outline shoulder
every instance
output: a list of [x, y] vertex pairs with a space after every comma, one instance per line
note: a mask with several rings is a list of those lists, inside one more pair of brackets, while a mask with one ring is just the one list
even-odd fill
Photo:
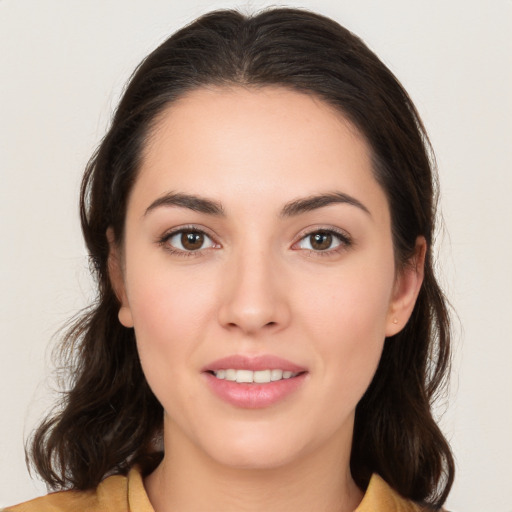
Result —
[[424, 508], [417, 504], [403, 497], [393, 489], [377, 474], [373, 474], [363, 499], [355, 512], [426, 512]]
[[42, 497], [11, 507], [5, 508], [3, 512], [110, 512], [115, 510], [117, 512], [129, 512], [128, 497], [128, 477], [117, 475], [106, 478], [95, 490], [81, 491], [70, 490], [51, 493]]

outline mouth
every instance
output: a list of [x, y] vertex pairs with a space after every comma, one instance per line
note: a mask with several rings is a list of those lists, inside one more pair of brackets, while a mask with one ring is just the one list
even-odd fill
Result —
[[277, 369], [254, 370], [244, 369], [236, 369], [230, 368], [228, 369], [221, 369], [214, 371], [213, 370], [208, 372], [218, 379], [239, 383], [243, 383], [266, 384], [296, 377], [305, 372], [293, 372], [289, 370]]
[[280, 357], [268, 355], [252, 356], [232, 355], [212, 362], [201, 370], [204, 375], [209, 388], [217, 397], [235, 407], [245, 409], [260, 409], [276, 405], [296, 395], [307, 380], [307, 369]]

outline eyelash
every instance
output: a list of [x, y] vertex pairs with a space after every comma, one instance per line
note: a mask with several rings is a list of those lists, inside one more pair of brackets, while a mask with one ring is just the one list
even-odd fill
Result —
[[190, 233], [202, 235], [212, 241], [212, 245], [220, 245], [215, 243], [210, 235], [206, 231], [194, 226], [184, 226], [174, 229], [164, 234], [158, 241], [159, 245], [172, 254], [183, 257], [191, 257], [198, 256], [202, 252], [211, 248], [209, 247], [204, 249], [188, 250], [179, 249], [174, 247], [168, 243], [170, 239], [179, 234]]
[[345, 251], [353, 246], [353, 240], [346, 232], [329, 227], [330, 228], [319, 228], [303, 233], [299, 240], [292, 245], [295, 246], [313, 236], [318, 234], [329, 235], [338, 241], [338, 246], [324, 250], [306, 249], [301, 250], [307, 251], [310, 256], [314, 257], [318, 256], [323, 257], [327, 257]]
[[[206, 231], [194, 226], [183, 226], [166, 233], [158, 239], [158, 243], [173, 255], [184, 257], [192, 257], [200, 255], [204, 251], [212, 248], [216, 248], [220, 247]], [[324, 257], [339, 253], [350, 248], [353, 244], [352, 238], [345, 232], [331, 228], [317, 228], [311, 231], [303, 233], [299, 240], [292, 245], [292, 248], [316, 234], [330, 235], [339, 242], [336, 248], [323, 250], [307, 249], [294, 249], [306, 251], [313, 257], [318, 256]], [[190, 233], [202, 235], [211, 241], [212, 247], [200, 248], [196, 250], [185, 250], [176, 248], [168, 243], [174, 236], [186, 233]]]

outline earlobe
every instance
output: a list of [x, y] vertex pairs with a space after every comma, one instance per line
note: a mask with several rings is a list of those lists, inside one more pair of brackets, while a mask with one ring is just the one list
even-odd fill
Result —
[[130, 307], [128, 303], [122, 269], [121, 258], [119, 247], [115, 240], [113, 230], [110, 226], [106, 233], [109, 245], [108, 269], [110, 281], [115, 294], [120, 303], [120, 308], [118, 314], [119, 321], [125, 327], [130, 328], [134, 325]]
[[416, 241], [415, 254], [405, 266], [400, 271], [396, 278], [393, 294], [388, 312], [386, 330], [386, 337], [392, 336], [398, 333], [404, 328], [412, 313], [423, 282], [425, 258], [427, 246], [425, 238], [421, 236]]
[[134, 326], [133, 320], [129, 306], [121, 305], [121, 306], [118, 313], [118, 318], [120, 323], [125, 327], [129, 328], [133, 328]]

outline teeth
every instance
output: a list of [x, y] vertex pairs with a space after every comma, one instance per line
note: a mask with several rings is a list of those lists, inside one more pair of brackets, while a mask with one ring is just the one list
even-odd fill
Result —
[[232, 381], [236, 381], [236, 370], [232, 369], [229, 369], [225, 370], [225, 379], [228, 380]]
[[255, 371], [253, 377], [253, 381], [257, 383], [267, 383], [271, 381], [271, 370], [265, 370], [261, 371]]
[[271, 370], [271, 381], [274, 381], [281, 380], [283, 375], [283, 371], [279, 369], [275, 369]]
[[252, 383], [254, 379], [254, 372], [253, 372], [249, 370], [237, 370], [236, 373], [236, 382], [239, 383]]
[[223, 369], [213, 372], [216, 378], [241, 383], [268, 383], [297, 376], [299, 374], [289, 371], [284, 371], [280, 369], [271, 369], [255, 371], [240, 369]]

